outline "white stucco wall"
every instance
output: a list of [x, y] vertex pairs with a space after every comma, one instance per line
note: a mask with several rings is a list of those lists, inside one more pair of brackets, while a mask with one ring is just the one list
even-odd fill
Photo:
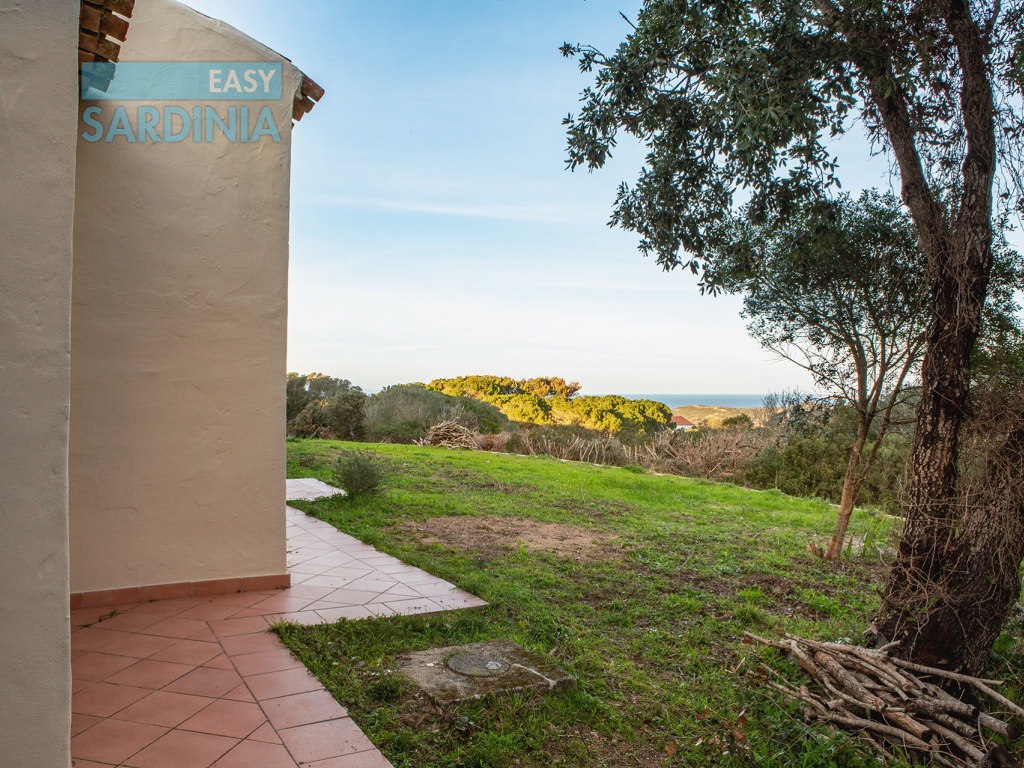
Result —
[[69, 334], [77, 94], [78, 0], [0, 0], [0, 179], [0, 327], [0, 573], [0, 764], [14, 766], [68, 766], [70, 729], [70, 658], [67, 521], [67, 467], [70, 339]]
[[[283, 98], [271, 103], [281, 142], [233, 143], [219, 135], [212, 142], [144, 143], [79, 141], [72, 322], [71, 516], [71, 592], [285, 573], [285, 376], [290, 152], [292, 99], [302, 75], [285, 60]], [[233, 29], [170, 0], [138, 2], [121, 61], [284, 61], [282, 57]], [[83, 101], [103, 107], [105, 125], [115, 104]], [[125, 102], [133, 125], [139, 103]], [[254, 116], [263, 103], [250, 102]]]

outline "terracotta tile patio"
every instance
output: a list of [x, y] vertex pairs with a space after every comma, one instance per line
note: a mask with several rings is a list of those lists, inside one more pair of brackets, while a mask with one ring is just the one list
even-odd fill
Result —
[[[382, 553], [292, 508], [288, 508], [288, 562], [293, 584], [290, 589], [165, 600], [116, 606], [115, 616], [109, 607], [72, 610], [73, 715], [71, 749], [75, 768], [120, 767], [145, 768], [386, 768], [390, 766], [337, 702], [268, 629], [281, 618], [309, 625], [376, 616], [431, 612], [485, 605], [483, 601], [429, 574]], [[334, 490], [312, 481], [289, 481], [289, 498], [321, 496]]]

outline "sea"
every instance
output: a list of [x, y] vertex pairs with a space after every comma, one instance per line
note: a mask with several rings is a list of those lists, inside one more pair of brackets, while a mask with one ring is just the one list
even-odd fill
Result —
[[735, 408], [753, 408], [762, 406], [766, 394], [729, 394], [699, 393], [697, 394], [625, 394], [621, 396], [631, 399], [646, 399], [663, 403], [671, 409], [688, 405], [698, 405], [717, 406]]

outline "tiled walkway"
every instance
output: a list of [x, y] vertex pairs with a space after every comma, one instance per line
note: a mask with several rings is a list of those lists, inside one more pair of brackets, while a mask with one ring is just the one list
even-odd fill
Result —
[[[419, 569], [412, 568], [296, 510], [288, 509], [289, 570], [293, 579], [291, 589], [172, 600], [118, 606], [115, 616], [108, 607], [72, 611], [73, 726], [71, 748], [75, 767], [124, 766], [136, 768], [385, 768], [391, 764], [377, 751], [343, 709], [267, 628], [281, 618], [306, 624], [485, 605], [483, 601]], [[301, 489], [289, 481], [289, 496], [295, 498]]]

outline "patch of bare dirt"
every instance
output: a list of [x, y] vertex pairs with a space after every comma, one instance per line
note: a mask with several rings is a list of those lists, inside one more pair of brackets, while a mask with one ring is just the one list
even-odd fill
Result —
[[621, 559], [624, 554], [623, 547], [608, 535], [561, 523], [545, 523], [518, 518], [459, 516], [449, 516], [408, 523], [407, 527], [418, 533], [424, 543], [438, 543], [466, 550], [495, 554], [524, 546], [531, 551], [542, 551], [579, 561]]

